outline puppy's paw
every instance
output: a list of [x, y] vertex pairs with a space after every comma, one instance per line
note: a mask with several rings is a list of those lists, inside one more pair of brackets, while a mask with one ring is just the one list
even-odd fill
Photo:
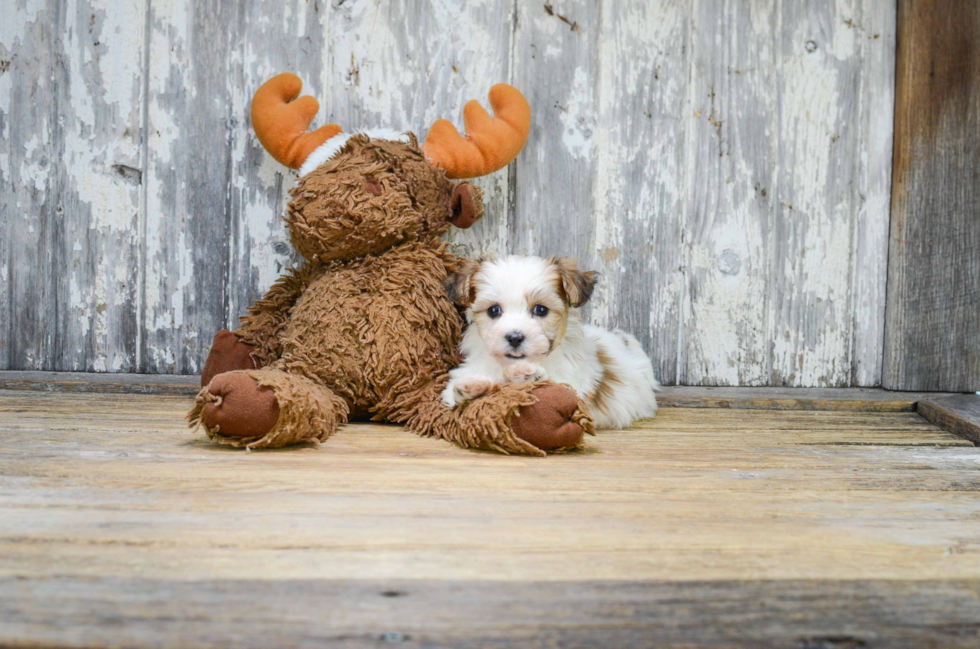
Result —
[[453, 386], [453, 391], [456, 403], [461, 403], [475, 399], [487, 393], [492, 386], [491, 381], [485, 379], [475, 378], [464, 378], [456, 381]]
[[533, 363], [525, 361], [518, 361], [507, 366], [504, 370], [505, 378], [512, 383], [524, 383], [542, 380], [545, 378], [545, 373], [543, 368]]

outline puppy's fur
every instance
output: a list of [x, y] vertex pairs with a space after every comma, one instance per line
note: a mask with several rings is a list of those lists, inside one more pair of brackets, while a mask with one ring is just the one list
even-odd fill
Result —
[[444, 403], [451, 407], [485, 394], [492, 386], [507, 382], [527, 382], [546, 379], [571, 385], [588, 404], [597, 428], [626, 428], [635, 420], [653, 416], [657, 407], [654, 391], [658, 389], [650, 360], [634, 337], [622, 331], [608, 331], [582, 323], [578, 309], [590, 299], [597, 279], [594, 272], [577, 270], [574, 261], [564, 258], [548, 258], [510, 256], [500, 260], [469, 261], [447, 279], [447, 291], [455, 303], [466, 308], [467, 327], [461, 347], [465, 362], [451, 372], [451, 379], [443, 394]]

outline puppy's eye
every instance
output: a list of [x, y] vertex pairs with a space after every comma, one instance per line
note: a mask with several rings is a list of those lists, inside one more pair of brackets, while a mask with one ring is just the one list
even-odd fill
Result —
[[538, 304], [533, 307], [532, 310], [533, 315], [539, 317], [543, 317], [547, 316], [549, 312], [548, 308], [542, 305]]
[[502, 313], [501, 307], [497, 305], [493, 305], [487, 309], [486, 313], [491, 319], [495, 319], [499, 317]]

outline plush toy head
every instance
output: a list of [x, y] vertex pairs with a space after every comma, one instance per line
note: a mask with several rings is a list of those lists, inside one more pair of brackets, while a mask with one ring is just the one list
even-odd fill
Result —
[[294, 74], [284, 73], [264, 83], [254, 95], [251, 112], [252, 122], [260, 142], [277, 160], [300, 171], [300, 179], [291, 193], [287, 222], [293, 246], [306, 259], [317, 262], [340, 261], [382, 252], [392, 246], [424, 236], [442, 236], [451, 224], [468, 228], [483, 216], [478, 188], [465, 181], [456, 184], [450, 180], [488, 174], [509, 164], [524, 146], [530, 127], [530, 109], [521, 92], [503, 83], [492, 87], [489, 98], [496, 116], [492, 118], [475, 100], [468, 103], [463, 111], [468, 133], [463, 138], [447, 120], [437, 120], [420, 148], [414, 135], [389, 131], [347, 135], [336, 124], [305, 132], [320, 106], [313, 97], [298, 97], [303, 83]]

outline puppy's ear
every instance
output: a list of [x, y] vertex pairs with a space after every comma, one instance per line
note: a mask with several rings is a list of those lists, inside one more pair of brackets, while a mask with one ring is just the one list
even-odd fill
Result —
[[463, 259], [457, 271], [448, 275], [445, 281], [445, 287], [450, 298], [455, 304], [464, 307], [468, 307], [474, 302], [476, 290], [473, 279], [480, 267], [480, 262], [467, 259]]
[[561, 284], [561, 288], [568, 305], [575, 308], [580, 307], [587, 303], [591, 297], [599, 275], [593, 271], [582, 271], [578, 269], [575, 260], [563, 257], [554, 258], [550, 260], [556, 267]]

